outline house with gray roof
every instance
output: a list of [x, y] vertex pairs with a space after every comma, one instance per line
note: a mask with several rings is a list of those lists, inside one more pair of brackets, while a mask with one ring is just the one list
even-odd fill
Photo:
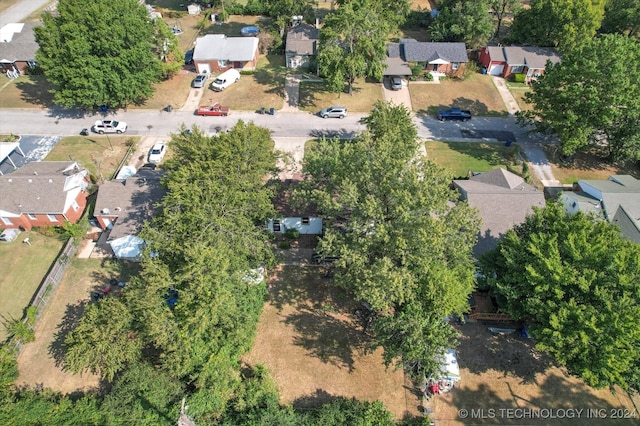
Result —
[[259, 42], [257, 37], [227, 37], [223, 34], [209, 34], [196, 39], [193, 56], [193, 60], [198, 73], [203, 73], [222, 72], [228, 69], [233, 68], [240, 70], [254, 70], [257, 64], [258, 56], [258, 46]]
[[585, 213], [590, 213], [619, 226], [624, 237], [640, 244], [640, 180], [628, 175], [613, 175], [607, 180], [579, 180], [574, 186], [574, 190], [561, 193], [558, 199], [564, 206], [567, 213], [571, 214], [581, 211]]
[[286, 63], [288, 68], [298, 68], [308, 66], [311, 59], [317, 55], [317, 46], [319, 38], [319, 30], [313, 26], [306, 24], [299, 24], [290, 29], [287, 33], [285, 54], [286, 58]]
[[64, 225], [66, 221], [76, 223], [82, 215], [87, 203], [88, 172], [73, 161], [43, 161], [28, 163], [13, 172], [0, 176], [0, 228], [7, 229], [22, 228], [29, 231], [32, 227], [53, 226], [59, 226]]
[[40, 46], [36, 43], [33, 29], [40, 24], [36, 22], [29, 22], [27, 23], [13, 23], [7, 24], [0, 29], [0, 70], [6, 73], [7, 71], [14, 72], [23, 73], [28, 69], [36, 66], [35, 56]]
[[516, 225], [523, 223], [528, 215], [533, 213], [533, 206], [542, 208], [546, 205], [543, 193], [525, 182], [523, 178], [506, 170], [499, 168], [490, 171], [481, 173], [471, 177], [467, 180], [459, 179], [453, 181], [454, 187], [460, 192], [462, 200], [466, 200], [470, 206], [478, 210], [482, 222], [479, 231], [478, 241], [474, 249], [474, 253], [477, 257], [496, 247], [498, 242], [506, 233]]
[[545, 70], [547, 62], [556, 63], [560, 63], [560, 53], [556, 50], [552, 48], [527, 46], [486, 46], [481, 49], [479, 60], [490, 75], [499, 76], [506, 78], [512, 78], [514, 74], [525, 74], [525, 82], [530, 82], [543, 74]]
[[410, 63], [424, 64], [424, 70], [437, 76], [442, 75], [448, 75], [454, 77], [462, 75], [468, 61], [468, 57], [465, 44], [458, 42], [419, 42], [414, 39], [400, 39], [399, 43], [391, 43], [387, 45], [387, 57], [386, 68], [383, 74], [386, 76], [395, 75], [411, 75]]

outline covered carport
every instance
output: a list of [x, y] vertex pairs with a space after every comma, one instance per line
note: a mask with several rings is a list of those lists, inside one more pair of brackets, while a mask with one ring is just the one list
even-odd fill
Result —
[[[7, 160], [13, 167], [14, 170], [18, 167], [16, 165], [10, 157], [13, 152], [16, 151], [25, 158], [25, 155], [20, 146], [19, 142], [4, 142], [0, 144], [0, 166]], [[0, 167], [0, 175], [3, 175], [2, 169]]]

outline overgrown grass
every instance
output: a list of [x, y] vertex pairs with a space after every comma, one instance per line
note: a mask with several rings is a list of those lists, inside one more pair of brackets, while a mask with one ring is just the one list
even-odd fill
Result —
[[[12, 243], [0, 242], [0, 249], [0, 294], [0, 314], [8, 319], [13, 318], [20, 319], [38, 287], [63, 245], [63, 241], [55, 237], [46, 237], [34, 231], [22, 232]], [[0, 341], [4, 341], [7, 336], [4, 327], [0, 327]], [[30, 245], [23, 243], [24, 238], [29, 238]]]
[[77, 161], [89, 171], [94, 182], [99, 180], [100, 176], [107, 180], [111, 178], [124, 157], [131, 143], [135, 144], [139, 141], [139, 137], [122, 136], [92, 135], [86, 137], [78, 136], [66, 137], [60, 140], [46, 158], [47, 161], [65, 161], [71, 159]]
[[310, 112], [316, 112], [323, 108], [333, 105], [338, 105], [346, 107], [349, 111], [358, 112], [368, 112], [372, 110], [376, 101], [382, 99], [382, 88], [380, 82], [367, 82], [363, 79], [359, 79], [354, 83], [353, 96], [346, 93], [338, 93], [330, 92], [324, 87], [324, 83], [308, 82], [304, 81], [300, 83], [299, 102], [299, 109]]
[[507, 169], [517, 174], [522, 174], [522, 163], [519, 151], [519, 146], [515, 145], [508, 147], [501, 143], [450, 142], [428, 141], [426, 144], [427, 158], [439, 165], [448, 169], [455, 177], [466, 176], [469, 171], [474, 172], [482, 172], [491, 170], [500, 167]]
[[439, 84], [410, 83], [409, 88], [414, 111], [418, 113], [436, 114], [438, 109], [455, 106], [461, 108], [471, 110], [474, 115], [487, 116], [508, 116], [504, 102], [491, 80], [490, 76], [474, 74], [464, 80], [450, 79], [441, 80]]

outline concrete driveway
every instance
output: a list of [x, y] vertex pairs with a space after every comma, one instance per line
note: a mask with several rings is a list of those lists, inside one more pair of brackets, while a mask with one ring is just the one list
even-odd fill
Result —
[[401, 90], [390, 90], [390, 83], [389, 79], [385, 77], [382, 84], [383, 98], [386, 101], [393, 103], [397, 105], [403, 105], [410, 111], [412, 111], [411, 99], [408, 87], [408, 81], [405, 79], [403, 79], [403, 86]]

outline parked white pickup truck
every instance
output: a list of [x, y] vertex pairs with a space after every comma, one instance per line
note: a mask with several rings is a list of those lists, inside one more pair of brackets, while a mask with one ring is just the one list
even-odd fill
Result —
[[113, 120], [97, 120], [94, 124], [92, 128], [93, 131], [100, 134], [109, 133], [116, 133], [120, 134], [126, 132], [127, 128], [127, 124], [125, 122], [121, 122]]

